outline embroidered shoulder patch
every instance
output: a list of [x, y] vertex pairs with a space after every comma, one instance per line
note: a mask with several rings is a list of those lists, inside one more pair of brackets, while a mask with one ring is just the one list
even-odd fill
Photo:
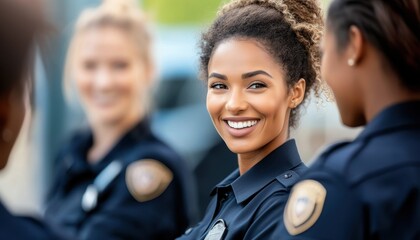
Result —
[[134, 162], [129, 165], [126, 170], [126, 182], [128, 189], [133, 197], [139, 202], [143, 202], [151, 200], [159, 196], [164, 192], [171, 182], [173, 178], [173, 172], [162, 163], [156, 160], [152, 159], [143, 159]]
[[318, 219], [322, 211], [326, 196], [326, 190], [321, 183], [314, 180], [305, 180], [298, 183], [293, 187], [291, 195], [286, 205], [284, 213], [284, 223], [289, 234], [294, 235], [300, 234], [308, 229], [313, 226]]

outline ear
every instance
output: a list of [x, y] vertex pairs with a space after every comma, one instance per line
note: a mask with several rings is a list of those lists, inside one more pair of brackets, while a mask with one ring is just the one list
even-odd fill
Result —
[[300, 104], [301, 104], [304, 99], [305, 92], [306, 86], [306, 81], [302, 78], [290, 89], [289, 100], [289, 108], [295, 108]]
[[347, 61], [349, 66], [351, 67], [355, 65], [361, 61], [363, 57], [364, 45], [363, 36], [359, 28], [355, 26], [351, 26], [349, 30], [349, 42], [346, 53]]

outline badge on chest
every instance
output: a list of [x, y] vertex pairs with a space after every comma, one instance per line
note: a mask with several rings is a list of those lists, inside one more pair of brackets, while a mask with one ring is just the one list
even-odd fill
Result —
[[223, 219], [218, 219], [208, 233], [205, 238], [205, 240], [223, 240], [227, 232], [227, 227]]

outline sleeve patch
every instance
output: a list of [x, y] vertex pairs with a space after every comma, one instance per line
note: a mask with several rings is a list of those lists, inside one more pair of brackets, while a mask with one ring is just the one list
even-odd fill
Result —
[[173, 172], [162, 163], [156, 160], [152, 159], [143, 159], [134, 162], [129, 165], [126, 170], [126, 181], [127, 187], [132, 196], [139, 202], [143, 202], [148, 201], [154, 199], [159, 196], [164, 192], [171, 182], [173, 178]]
[[319, 217], [322, 211], [326, 196], [326, 190], [322, 184], [314, 180], [305, 180], [295, 185], [293, 189], [290, 197], [286, 205], [284, 213], [284, 223], [288, 232], [292, 235], [296, 235], [301, 233], [307, 230], [315, 224]]

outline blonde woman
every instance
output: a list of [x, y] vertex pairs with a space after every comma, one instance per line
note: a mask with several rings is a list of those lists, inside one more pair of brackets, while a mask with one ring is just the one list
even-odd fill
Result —
[[88, 120], [89, 128], [76, 132], [63, 147], [57, 159], [56, 177], [46, 209], [45, 218], [55, 229], [69, 234], [78, 239], [172, 239], [182, 233], [190, 223], [190, 209], [194, 209], [192, 201], [190, 175], [185, 164], [171, 148], [154, 136], [150, 129], [148, 119], [147, 102], [153, 78], [153, 63], [151, 53], [152, 38], [148, 24], [142, 12], [135, 6], [135, 1], [122, 0], [104, 1], [99, 7], [84, 11], [77, 21], [74, 34], [69, 48], [66, 69], [66, 83], [76, 91]]

